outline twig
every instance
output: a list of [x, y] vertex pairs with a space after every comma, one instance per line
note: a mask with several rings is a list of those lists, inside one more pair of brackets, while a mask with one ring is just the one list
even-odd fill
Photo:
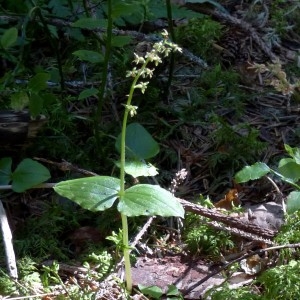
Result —
[[77, 172], [83, 174], [87, 176], [98, 176], [98, 174], [91, 171], [85, 170], [73, 165], [73, 164], [68, 162], [65, 160], [64, 160], [60, 163], [56, 162], [46, 159], [42, 158], [34, 157], [34, 159], [39, 161], [48, 163], [53, 165], [57, 167], [61, 170], [65, 172], [68, 171], [72, 171]]
[[279, 188], [275, 182], [271, 177], [267, 176], [266, 177], [274, 187], [276, 191], [280, 197], [280, 199], [282, 203], [282, 205], [283, 213], [286, 214], [286, 205], [284, 200], [283, 195]]
[[131, 247], [135, 247], [139, 241], [146, 232], [149, 227], [153, 221], [155, 217], [156, 216], [151, 216], [153, 217], [150, 217], [144, 225], [143, 227], [136, 236], [131, 244]]
[[[44, 183], [37, 185], [33, 187], [31, 187], [31, 189], [35, 189], [48, 188], [52, 188], [57, 184], [55, 183]], [[3, 190], [12, 190], [12, 185], [0, 185], [0, 191]]]
[[220, 230], [228, 232], [233, 235], [244, 238], [250, 240], [256, 241], [260, 241], [265, 243], [268, 245], [275, 245], [275, 243], [268, 239], [266, 239], [262, 237], [252, 233], [246, 232], [242, 230], [228, 226], [224, 226], [224, 225], [219, 223], [215, 221], [211, 221], [213, 222], [207, 222], [206, 224], [218, 230]]
[[[40, 297], [38, 298], [43, 299], [47, 299], [47, 295], [48, 296], [52, 299], [50, 296], [52, 295], [54, 296], [59, 295], [55, 292], [52, 292], [48, 293], [44, 293], [32, 295], [22, 296], [6, 298], [0, 298], [4, 300], [6, 299], [9, 300], [21, 300], [25, 299], [23, 300], [34, 298]], [[44, 298], [41, 298], [42, 297]]]
[[240, 19], [234, 17], [229, 14], [223, 13], [217, 10], [214, 10], [201, 7], [201, 6], [190, 3], [191, 4], [186, 4], [187, 7], [195, 11], [203, 13], [210, 15], [215, 18], [226, 23], [236, 26], [240, 28], [246, 32], [249, 33], [253, 40], [270, 59], [270, 60], [275, 62], [279, 60], [277, 56], [273, 53], [271, 49], [259, 36], [255, 28], [251, 26], [252, 25]]
[[287, 248], [298, 248], [300, 247], [300, 243], [296, 243], [298, 244], [291, 244], [276, 246], [271, 247], [257, 250], [250, 253], [248, 253], [229, 262], [217, 270], [209, 274], [196, 283], [191, 286], [183, 292], [183, 296], [188, 294], [189, 293], [197, 287], [209, 279], [222, 271], [226, 269], [233, 264], [256, 254], [259, 255], [263, 254], [267, 251], [277, 250]]
[[[126, 30], [112, 29], [112, 33], [117, 36], [130, 36], [134, 38], [135, 40], [140, 41], [158, 42], [161, 38], [158, 35], [144, 34], [136, 31]], [[183, 48], [182, 55], [188, 59], [190, 61], [196, 64], [197, 64], [203, 68], [208, 68], [208, 66], [206, 62], [201, 58], [195, 55], [186, 49]], [[45, 18], [45, 21], [49, 24], [59, 27], [65, 27], [63, 26], [70, 27], [72, 23], [73, 22], [65, 21], [64, 21], [60, 19], [55, 19]], [[0, 16], [0, 21], [9, 21], [13, 22], [16, 21], [20, 21], [20, 17], [4, 16]], [[85, 29], [88, 31], [97, 32], [101, 32], [105, 33], [107, 29], [103, 28], [98, 28], [94, 30]]]
[[[151, 216], [144, 225], [143, 227], [140, 231], [136, 236], [133, 241], [130, 245], [131, 247], [135, 247], [139, 241], [146, 232], [149, 227], [154, 219], [155, 217], [156, 216]], [[115, 267], [116, 273], [118, 273], [122, 266], [124, 261], [124, 260], [123, 256], [120, 261], [117, 263]], [[123, 275], [122, 273], [121, 278]]]
[[230, 15], [225, 14], [220, 12], [215, 12], [215, 16], [216, 16], [221, 19], [222, 19], [226, 22], [239, 27], [250, 34], [250, 35], [254, 41], [263, 51], [269, 57], [271, 61], [275, 61], [274, 62], [279, 60], [277, 56], [273, 53], [269, 46], [267, 46], [265, 42], [260, 38], [256, 30], [248, 23], [242, 20], [236, 18]]
[[177, 198], [183, 206], [186, 211], [189, 211], [208, 218], [218, 222], [221, 222], [231, 227], [237, 228], [239, 230], [256, 235], [268, 240], [274, 237], [277, 232], [269, 229], [262, 228], [248, 221], [244, 218], [234, 217], [223, 214], [215, 210], [206, 208], [196, 204], [187, 201], [183, 199]]
[[6, 212], [3, 206], [2, 201], [0, 201], [0, 216], [1, 228], [6, 259], [6, 263], [9, 276], [17, 280], [18, 276], [16, 261], [15, 255], [12, 242], [12, 235], [11, 230], [8, 223]]

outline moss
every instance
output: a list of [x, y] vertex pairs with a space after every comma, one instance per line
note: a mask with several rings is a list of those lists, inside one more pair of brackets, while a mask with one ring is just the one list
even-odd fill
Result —
[[216, 61], [218, 55], [217, 50], [214, 50], [213, 45], [216, 40], [222, 35], [222, 25], [208, 17], [198, 18], [190, 19], [187, 25], [184, 25], [177, 28], [175, 33], [176, 35], [178, 45], [183, 45], [196, 55], [200, 56], [204, 59], [211, 63]]

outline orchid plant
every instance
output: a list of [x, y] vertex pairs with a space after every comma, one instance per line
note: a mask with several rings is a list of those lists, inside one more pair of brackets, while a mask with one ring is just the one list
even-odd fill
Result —
[[[166, 217], [173, 216], [184, 217], [184, 209], [178, 200], [168, 191], [157, 185], [143, 184], [138, 184], [127, 188], [125, 185], [125, 173], [132, 174], [132, 163], [135, 167], [135, 175], [137, 168], [139, 176], [149, 176], [149, 168], [151, 171], [151, 166], [142, 164], [145, 159], [157, 154], [158, 150], [155, 143], [151, 143], [152, 138], [145, 129], [140, 124], [134, 123], [127, 125], [129, 117], [133, 118], [137, 113], [138, 107], [131, 105], [135, 89], [140, 89], [143, 95], [149, 82], [142, 81], [139, 79], [152, 78], [154, 70], [149, 68], [147, 64], [152, 63], [156, 66], [162, 62], [163, 58], [168, 56], [173, 51], [182, 51], [179, 47], [168, 39], [168, 33], [164, 30], [162, 34], [163, 39], [153, 45], [152, 50], [142, 57], [135, 54], [134, 62], [136, 66], [132, 70], [127, 73], [127, 77], [133, 78], [126, 104], [124, 104], [125, 109], [122, 126], [122, 130], [119, 138], [116, 143], [118, 149], [120, 153], [120, 160], [117, 164], [120, 168], [120, 177], [100, 176], [63, 181], [54, 186], [54, 190], [59, 194], [72, 200], [84, 208], [93, 211], [102, 211], [111, 207], [117, 199], [119, 200], [117, 208], [121, 215], [122, 222], [123, 244], [123, 251], [125, 267], [126, 287], [129, 293], [132, 289], [132, 281], [130, 260], [129, 256], [132, 249], [129, 244], [128, 235], [128, 224], [127, 217], [131, 217], [143, 215], [150, 216], [158, 215]], [[150, 145], [141, 151], [131, 139], [137, 140], [145, 138], [149, 135], [148, 142], [141, 146]], [[147, 149], [151, 147], [155, 149]]]

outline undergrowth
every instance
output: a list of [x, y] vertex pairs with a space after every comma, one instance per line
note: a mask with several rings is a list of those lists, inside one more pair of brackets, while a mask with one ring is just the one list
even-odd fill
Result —
[[268, 298], [263, 298], [259, 295], [255, 293], [251, 287], [243, 287], [238, 289], [234, 289], [230, 288], [228, 284], [225, 284], [220, 287], [209, 290], [205, 295], [204, 299], [219, 300], [242, 300], [240, 299], [247, 300], [251, 300], [266, 299]]
[[299, 261], [291, 260], [288, 264], [279, 266], [266, 270], [262, 275], [257, 278], [257, 283], [262, 284], [263, 294], [265, 299], [276, 299], [280, 300], [289, 299], [298, 299], [300, 296], [300, 288], [298, 284], [298, 275], [300, 271], [300, 265]]
[[259, 140], [259, 132], [255, 129], [245, 123], [232, 126], [219, 117], [213, 115], [212, 120], [215, 125], [215, 129], [212, 133], [212, 138], [215, 142], [216, 148], [214, 152], [209, 159], [209, 165], [213, 171], [223, 168], [233, 175], [233, 173], [246, 164], [254, 163], [266, 147], [266, 143]]
[[214, 63], [218, 61], [218, 51], [214, 47], [214, 43], [221, 37], [222, 33], [223, 26], [218, 22], [214, 21], [210, 18], [205, 16], [202, 16], [188, 20], [188, 24], [178, 27], [175, 31], [177, 43], [181, 45], [189, 45], [189, 49], [194, 53], [199, 56], [211, 63]]
[[[233, 239], [232, 241], [231, 235], [224, 231], [219, 231], [211, 227], [206, 224], [208, 220], [207, 218], [197, 215], [191, 213], [187, 213], [184, 223], [183, 238], [187, 246], [188, 251], [193, 255], [196, 256], [204, 254], [209, 255], [212, 259], [220, 256], [220, 254], [230, 250], [235, 246]], [[200, 201], [199, 199], [198, 204], [208, 207], [212, 208], [213, 205], [209, 199], [202, 196], [200, 196]]]
[[[126, 70], [131, 69], [133, 40], [118, 44], [118, 37], [115, 37], [110, 64], [112, 77], [109, 78], [107, 93], [101, 100], [96, 93], [88, 97], [79, 98], [79, 94], [87, 87], [67, 87], [59, 86], [62, 80], [81, 81], [97, 87], [99, 80], [108, 77], [103, 72], [103, 62], [97, 63], [80, 59], [72, 53], [79, 49], [89, 50], [102, 49], [107, 40], [107, 33], [100, 38], [85, 28], [62, 26], [58, 28], [51, 24], [45, 26], [34, 12], [40, 10], [44, 18], [58, 17], [62, 20], [75, 21], [79, 17], [91, 13], [87, 7], [83, 7], [80, 1], [7, 1], [1, 5], [1, 12], [12, 16], [21, 15], [20, 19], [11, 23], [1, 20], [0, 37], [12, 26], [16, 28], [18, 34], [15, 43], [1, 50], [0, 90], [1, 94], [0, 109], [33, 109], [29, 100], [32, 92], [28, 87], [28, 80], [40, 73], [50, 75], [42, 84], [52, 83], [36, 93], [33, 102], [43, 101], [32, 111], [33, 115], [44, 114], [48, 120], [33, 143], [26, 145], [22, 154], [41, 156], [57, 161], [65, 159], [81, 167], [103, 174], [117, 172], [113, 169], [115, 157], [112, 150], [120, 127], [119, 115], [129, 83], [125, 76]], [[183, 74], [194, 78], [185, 85], [173, 84], [177, 90], [169, 100], [163, 94], [165, 83], [162, 77], [166, 77], [169, 62], [165, 61], [162, 68], [157, 71], [144, 96], [138, 93], [134, 99], [139, 107], [138, 121], [149, 125], [150, 130], [162, 144], [170, 137], [190, 144], [189, 137], [178, 134], [178, 128], [184, 124], [194, 124], [211, 129], [209, 139], [214, 145], [208, 160], [208, 169], [218, 184], [226, 177], [226, 186], [236, 170], [257, 160], [267, 145], [259, 140], [259, 132], [247, 124], [240, 124], [239, 120], [245, 110], [250, 95], [240, 87], [240, 75], [233, 69], [224, 69], [220, 60], [220, 53], [216, 44], [224, 32], [224, 26], [208, 17], [177, 8], [174, 16], [188, 19], [186, 24], [175, 27], [176, 42], [208, 62], [211, 66], [206, 70], [195, 67], [185, 68]], [[116, 245], [112, 246], [104, 237], [118, 231], [116, 212], [101, 214], [99, 223], [90, 221], [95, 217], [77, 208], [54, 205], [41, 215], [28, 217], [14, 235], [15, 250], [19, 258], [20, 281], [17, 283], [8, 278], [4, 269], [0, 270], [0, 293], [4, 295], [31, 295], [36, 283], [51, 291], [51, 284], [61, 284], [56, 264], [43, 269], [38, 263], [48, 259], [68, 262], [78, 255], [67, 238], [69, 232], [84, 225], [92, 225], [99, 229], [103, 234], [107, 251], [102, 249], [103, 243], [99, 245], [85, 245], [86, 251], [78, 256], [87, 268], [95, 268], [97, 273], [90, 276], [99, 280], [109, 271], [117, 255]], [[280, 262], [289, 264], [274, 267], [261, 275], [254, 286], [233, 290], [226, 285], [210, 294], [211, 299], [293, 299], [300, 298], [296, 275], [299, 271], [299, 250], [280, 250]], [[214, 230], [204, 224], [207, 219], [188, 213], [182, 237], [193, 255], [209, 254], [215, 257], [234, 247], [234, 243], [228, 234]], [[128, 1], [129, 9], [124, 1], [115, 0], [114, 4], [121, 9], [115, 11], [114, 28], [137, 28], [146, 33], [148, 24], [143, 22], [166, 17], [165, 1]], [[300, 27], [298, 3], [275, 0], [270, 6], [270, 23], [274, 29], [269, 34], [270, 39], [286, 38], [293, 25], [296, 31]], [[300, 214], [295, 213], [282, 228], [275, 241], [279, 244], [295, 243], [299, 241]], [[157, 162], [163, 174], [176, 167], [179, 162], [177, 150], [165, 145]], [[92, 125], [97, 102], [104, 100], [104, 105], [99, 128]], [[93, 292], [87, 288], [83, 291], [77, 286], [72, 293], [73, 299], [89, 299]], [[104, 25], [107, 20], [106, 2], [100, 2], [94, 8]], [[288, 65], [290, 77], [299, 76], [299, 68], [294, 62]], [[95, 131], [100, 136], [101, 148], [96, 149]], [[256, 5], [261, 12], [263, 1], [253, 1], [253, 13]], [[299, 102], [299, 91], [295, 91], [292, 99]], [[73, 178], [79, 175], [72, 173], [64, 176]], [[133, 229], [139, 225], [132, 221]]]
[[[291, 215], [286, 216], [286, 220], [285, 224], [283, 224], [278, 235], [276, 236], [275, 240], [277, 243], [282, 245], [287, 244], [291, 244], [298, 243], [300, 239], [300, 211], [296, 211]], [[296, 248], [297, 249], [282, 249], [280, 252], [280, 261], [283, 263], [289, 260], [294, 259], [299, 259], [300, 255], [300, 251]]]

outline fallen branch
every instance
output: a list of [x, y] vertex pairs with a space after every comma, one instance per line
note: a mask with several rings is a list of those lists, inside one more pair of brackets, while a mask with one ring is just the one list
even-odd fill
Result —
[[9, 276], [17, 280], [18, 276], [16, 261], [15, 255], [12, 242], [12, 235], [11, 230], [8, 223], [7, 216], [5, 210], [1, 201], [0, 202], [0, 219], [2, 235], [3, 242], [5, 253], [6, 263]]
[[189, 3], [185, 5], [185, 6], [190, 9], [195, 11], [209, 15], [218, 20], [234, 26], [238, 27], [250, 35], [253, 40], [269, 58], [270, 60], [274, 62], [279, 61], [279, 58], [273, 53], [271, 48], [263, 41], [258, 34], [256, 29], [250, 24], [240, 19], [234, 17], [229, 14], [224, 13], [217, 10], [209, 9], [205, 8], [200, 5], [195, 4], [191, 3]]
[[[256, 225], [252, 223], [244, 217], [245, 218], [239, 217], [234, 217], [227, 215], [221, 213], [213, 209], [209, 209], [204, 207], [187, 201], [183, 199], [177, 198], [183, 206], [185, 210], [208, 218], [215, 221], [220, 222], [229, 226], [235, 228], [240, 231], [245, 233], [249, 233], [249, 239], [254, 239], [250, 237], [254, 237], [256, 236], [270, 241], [268, 242], [272, 244], [270, 240], [276, 235], [277, 231], [272, 230], [263, 228]], [[238, 234], [238, 230], [233, 233]], [[242, 236], [245, 237], [245, 235]]]
[[[214, 222], [206, 222], [209, 226], [229, 232], [234, 235], [249, 239], [251, 240], [262, 241], [270, 245], [275, 244], [270, 240], [276, 235], [277, 231], [272, 230], [258, 226], [252, 222], [247, 217], [243, 216], [235, 216], [235, 217], [221, 213], [215, 209], [209, 209], [194, 203], [189, 202], [183, 199], [177, 198], [183, 206], [185, 210], [208, 218]], [[36, 158], [34, 159], [52, 164], [61, 169], [65, 171], [68, 170], [76, 171], [88, 176], [97, 176], [97, 174], [93, 172], [87, 171], [77, 167], [66, 161], [61, 162], [63, 163], [57, 163], [46, 159], [40, 158]], [[43, 183], [32, 188], [52, 188], [56, 183]], [[0, 190], [10, 189], [13, 187], [10, 185], [3, 185], [5, 186], [0, 186]], [[220, 222], [228, 226], [222, 226], [219, 224]], [[145, 230], [148, 228], [146, 226]]]
[[251, 233], [235, 228], [229, 226], [225, 226], [222, 224], [215, 221], [211, 221], [213, 222], [207, 222], [206, 224], [215, 229], [225, 231], [231, 234], [248, 240], [257, 241], [263, 242], [268, 245], [277, 245], [272, 241], [270, 240], [255, 234]]
[[[140, 32], [130, 30], [126, 30], [112, 29], [112, 33], [117, 36], [129, 36], [133, 38], [137, 41], [141, 41], [156, 42], [162, 39], [159, 35], [151, 34], [144, 34]], [[182, 52], [181, 54], [191, 62], [196, 64], [203, 68], [208, 68], [207, 63], [201, 58], [195, 55], [186, 49], [182, 47]], [[72, 22], [66, 21], [59, 19], [55, 19], [45, 18], [45, 23], [59, 27], [71, 27]], [[0, 21], [13, 22], [19, 22], [21, 18], [13, 16], [0, 16]], [[85, 30], [97, 33], [106, 33], [106, 28], [96, 28], [95, 30], [85, 29]]]
[[272, 247], [261, 249], [248, 253], [245, 254], [227, 263], [223, 266], [221, 267], [217, 270], [209, 274], [191, 286], [183, 292], [183, 296], [188, 294], [192, 291], [197, 287], [206, 281], [210, 278], [216, 275], [227, 268], [235, 263], [242, 261], [242, 260], [254, 255], [263, 255], [266, 251], [270, 251], [283, 249], [288, 248], [298, 248], [300, 247], [300, 243], [295, 243], [297, 244], [293, 244], [281, 245]]

